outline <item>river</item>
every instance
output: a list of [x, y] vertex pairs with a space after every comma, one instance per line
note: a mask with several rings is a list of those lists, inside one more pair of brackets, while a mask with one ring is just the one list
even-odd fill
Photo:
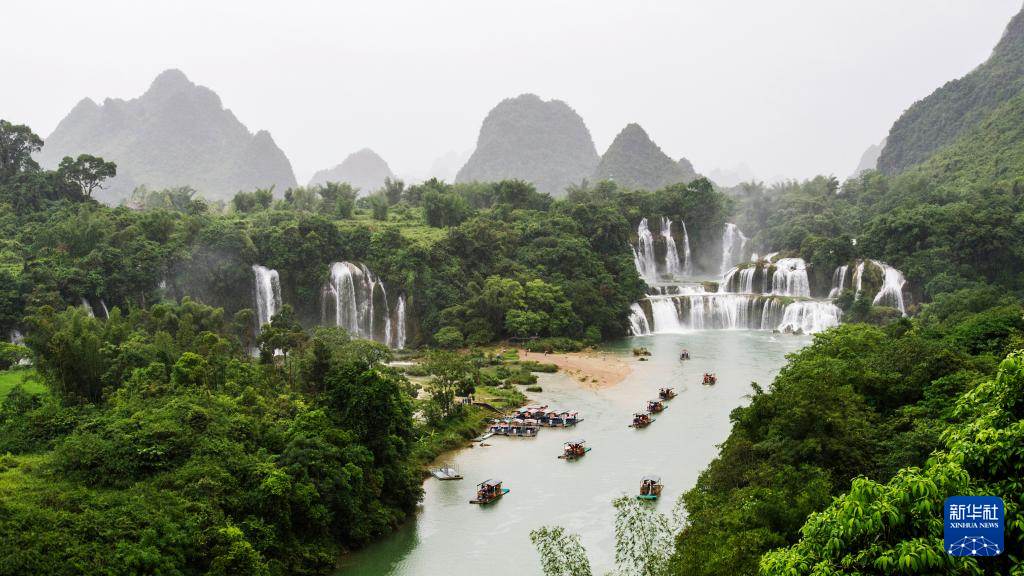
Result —
[[[717, 447], [730, 433], [729, 411], [746, 403], [754, 381], [767, 387], [785, 361], [784, 356], [810, 343], [810, 337], [775, 334], [764, 331], [707, 331], [634, 337], [608, 344], [604, 348], [634, 363], [634, 372], [620, 384], [603, 390], [586, 389], [564, 374], [541, 374], [542, 392], [529, 395], [538, 403], [579, 411], [584, 421], [572, 429], [543, 429], [535, 439], [493, 437], [487, 441], [491, 446], [460, 450], [449, 458], [466, 479], [459, 481], [426, 480], [423, 504], [415, 520], [391, 536], [343, 559], [339, 575], [381, 575], [486, 574], [490, 576], [521, 576], [541, 573], [540, 564], [528, 536], [530, 530], [545, 525], [560, 525], [581, 535], [596, 574], [604, 574], [613, 567], [614, 549], [612, 500], [623, 494], [636, 494], [642, 474], [658, 473], [666, 487], [657, 509], [668, 514], [681, 493], [695, 484], [698, 475], [717, 454]], [[661, 386], [674, 386], [679, 394], [649, 428], [639, 430], [628, 429], [632, 413], [643, 409]], [[485, 507], [467, 503], [475, 494], [475, 484], [489, 478], [502, 479], [511, 493]], [[580, 436], [593, 450], [580, 460], [569, 462], [557, 459], [564, 441]], [[653, 353], [648, 362], [635, 361], [630, 352], [634, 346], [645, 346]], [[718, 373], [718, 385], [702, 386], [700, 377], [705, 371]], [[691, 361], [678, 361], [679, 350], [685, 346], [691, 353]]]

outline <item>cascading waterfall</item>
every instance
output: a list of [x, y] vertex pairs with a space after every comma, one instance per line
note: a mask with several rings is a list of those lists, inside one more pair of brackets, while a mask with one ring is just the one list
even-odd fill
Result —
[[396, 308], [393, 319], [385, 286], [365, 265], [346, 262], [335, 262], [331, 266], [329, 279], [322, 292], [322, 323], [343, 327], [354, 337], [381, 341], [394, 348], [403, 348], [406, 343], [406, 301], [404, 295], [400, 295], [396, 301]]
[[89, 317], [95, 317], [94, 311], [91, 305], [85, 297], [81, 297], [81, 305], [85, 310]]
[[680, 275], [680, 262], [676, 244], [672, 236], [671, 229], [671, 221], [666, 217], [661, 217], [661, 233], [666, 245], [665, 268], [665, 274], [669, 277], [673, 279]]
[[856, 268], [852, 279], [852, 283], [856, 296], [859, 297], [863, 287], [863, 275], [865, 267], [865, 261], [860, 261]]
[[[647, 297], [631, 306], [630, 333], [636, 335], [675, 333], [693, 330], [723, 329], [772, 330], [789, 333], [816, 333], [838, 325], [842, 318], [842, 310], [832, 301], [849, 285], [860, 294], [864, 289], [864, 275], [867, 264], [876, 267], [882, 272], [882, 285], [873, 299], [874, 304], [895, 307], [906, 316], [903, 292], [906, 280], [900, 271], [876, 260], [862, 260], [854, 264], [839, 266], [833, 273], [832, 286], [828, 300], [812, 300], [806, 261], [799, 258], [775, 258], [778, 253], [772, 253], [758, 260], [730, 267], [724, 273], [716, 293], [706, 292], [703, 284], [692, 282], [650, 287]], [[737, 229], [730, 232], [727, 226], [726, 236], [733, 235], [732, 245], [742, 251], [745, 240]], [[723, 262], [732, 257], [727, 251], [729, 244], [724, 237]]]
[[394, 337], [390, 345], [397, 349], [404, 349], [406, 342], [406, 325], [405, 321], [406, 309], [406, 300], [404, 295], [399, 295], [396, 305], [394, 327]]
[[[722, 239], [722, 257], [720, 273], [724, 276], [729, 269], [736, 265], [738, 259], [741, 258], [747, 241], [741, 230], [734, 223], [726, 223]], [[735, 244], [739, 241], [739, 249], [735, 251]]]
[[881, 268], [883, 275], [883, 283], [881, 288], [873, 300], [873, 304], [893, 307], [898, 309], [904, 317], [907, 315], [903, 296], [903, 288], [906, 283], [904, 275], [898, 270], [884, 263], [876, 261], [871, 262]]
[[842, 292], [845, 284], [845, 281], [849, 267], [848, 265], [844, 265], [837, 267], [833, 275], [833, 284], [828, 296], [831, 299], [837, 298]]
[[651, 296], [631, 306], [630, 330], [633, 335], [676, 333], [692, 330], [723, 329], [773, 330], [806, 333], [818, 332], [838, 324], [841, 316], [841, 310], [829, 301], [793, 301], [786, 297], [751, 294], [692, 292], [666, 296]]
[[646, 217], [641, 219], [637, 229], [637, 245], [633, 248], [634, 262], [637, 272], [649, 287], [653, 287], [660, 281], [674, 281], [692, 275], [692, 256], [688, 233], [685, 223], [681, 221], [683, 233], [683, 253], [681, 258], [678, 246], [672, 234], [672, 221], [666, 217], [660, 217], [660, 228], [659, 235], [665, 246], [664, 258], [660, 260], [655, 251], [655, 238], [649, 227], [649, 222]]
[[642, 218], [638, 226], [637, 232], [638, 236], [638, 246], [634, 251], [634, 260], [638, 274], [649, 284], [653, 284], [657, 282], [657, 266], [654, 249], [653, 236], [649, 230], [647, 218]]
[[10, 343], [18, 345], [24, 345], [24, 336], [20, 331], [16, 329], [12, 329], [9, 334]]
[[774, 264], [775, 270], [772, 279], [772, 294], [797, 297], [810, 297], [810, 285], [805, 262], [802, 258], [781, 258]]
[[255, 298], [258, 326], [257, 330], [270, 323], [272, 318], [281, 310], [282, 301], [279, 275], [277, 271], [260, 265], [252, 265], [255, 278]]
[[798, 301], [787, 305], [781, 322], [777, 329], [784, 332], [816, 333], [839, 324], [841, 319], [841, 310], [830, 302], [808, 301]]
[[680, 221], [683, 233], [683, 239], [684, 255], [685, 261], [683, 266], [682, 275], [684, 277], [691, 277], [693, 273], [690, 244], [685, 221]]
[[630, 327], [630, 333], [634, 335], [650, 334], [651, 330], [645, 313], [639, 303], [633, 303], [631, 306], [631, 313], [629, 317]]
[[104, 318], [109, 318], [109, 310], [104, 300], [100, 298], [100, 304], [104, 314]]
[[[733, 267], [727, 272], [719, 286], [719, 292], [746, 293], [754, 293], [754, 279], [760, 269], [756, 266], [750, 266], [745, 268]], [[767, 280], [766, 272], [762, 274], [762, 288], [757, 292], [761, 293], [768, 292], [764, 286]]]
[[637, 335], [685, 332], [691, 330], [725, 329], [778, 330], [785, 332], [811, 333], [818, 332], [838, 324], [842, 313], [832, 302], [812, 301], [790, 301], [781, 297], [739, 294], [707, 293], [699, 295], [659, 297], [651, 297], [631, 307], [630, 324], [632, 334]]
[[[864, 290], [863, 282], [866, 266], [869, 264], [875, 267], [881, 272], [882, 284], [872, 301], [874, 305], [887, 306], [897, 309], [906, 317], [906, 306], [903, 294], [903, 290], [906, 284], [906, 280], [902, 272], [886, 263], [875, 260], [862, 260], [856, 265], [851, 281], [851, 287], [859, 298]], [[837, 267], [833, 275], [833, 285], [828, 298], [837, 298], [845, 287], [849, 264]]]

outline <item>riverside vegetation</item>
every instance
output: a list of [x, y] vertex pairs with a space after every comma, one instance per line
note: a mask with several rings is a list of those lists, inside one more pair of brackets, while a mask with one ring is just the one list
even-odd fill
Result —
[[[577, 183], [558, 201], [520, 181], [446, 183], [434, 180], [408, 187], [393, 179], [366, 197], [344, 184], [240, 192], [228, 202], [206, 202], [190, 188], [133, 191], [125, 206], [107, 207], [91, 199], [117, 167], [93, 155], [67, 159], [55, 170], [41, 170], [31, 157], [43, 143], [29, 128], [0, 120], [0, 334], [25, 333], [0, 350], [0, 369], [31, 357], [35, 368], [0, 373], [0, 573], [322, 574], [332, 571], [338, 554], [387, 534], [411, 515], [419, 498], [422, 463], [474, 433], [484, 414], [455, 400], [466, 393], [515, 405], [531, 370], [489, 356], [431, 350], [422, 363], [430, 400], [419, 399], [416, 381], [388, 363], [395, 352], [322, 323], [321, 293], [333, 261], [364, 262], [409, 303], [409, 345], [444, 350], [532, 336], [533, 349], [570, 349], [626, 334], [631, 304], [645, 293], [630, 252], [630, 238], [643, 216], [686, 221], [694, 247], [713, 247], [730, 216], [750, 233], [754, 247], [801, 256], [816, 275], [858, 258], [879, 258], [904, 271], [919, 305], [913, 318], [893, 317], [847, 291], [838, 301], [849, 323], [816, 336], [768, 386], [754, 385], [749, 404], [732, 412], [733, 431], [676, 513], [662, 516], [630, 499], [616, 501], [616, 561], [626, 574], [1020, 573], [1023, 556], [1024, 413], [1024, 261], [1022, 95], [984, 105], [984, 115], [955, 134], [897, 175], [869, 172], [842, 183], [828, 176], [766, 188], [754, 182], [723, 193], [702, 178], [648, 192], [626, 190], [611, 182]], [[944, 497], [953, 493], [1001, 495], [1007, 510], [1006, 554], [985, 561], [942, 554], [939, 516]], [[580, 539], [555, 526], [533, 532], [546, 574], [585, 574], [590, 571]], [[276, 269], [287, 301], [264, 326], [254, 327], [252, 265]], [[108, 308], [98, 318], [83, 303]]]

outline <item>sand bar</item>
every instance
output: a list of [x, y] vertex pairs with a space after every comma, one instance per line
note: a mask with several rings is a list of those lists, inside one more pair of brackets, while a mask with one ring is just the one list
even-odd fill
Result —
[[553, 353], [529, 352], [520, 348], [518, 352], [520, 359], [554, 364], [558, 366], [561, 372], [572, 377], [579, 385], [592, 389], [605, 389], [616, 385], [626, 378], [632, 371], [632, 367], [616, 355], [606, 352], [593, 351], [589, 352]]

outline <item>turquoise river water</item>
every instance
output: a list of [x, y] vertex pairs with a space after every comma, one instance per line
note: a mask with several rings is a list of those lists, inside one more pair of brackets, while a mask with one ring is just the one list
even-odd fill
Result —
[[[423, 502], [415, 520], [391, 536], [343, 559], [338, 574], [359, 576], [469, 574], [493, 576], [519, 576], [541, 574], [541, 566], [527, 534], [534, 528], [557, 524], [581, 535], [596, 574], [604, 574], [613, 567], [614, 548], [612, 499], [623, 494], [636, 494], [642, 474], [660, 474], [666, 489], [656, 506], [668, 514], [681, 493], [695, 484], [698, 475], [717, 454], [717, 446], [729, 435], [729, 411], [748, 402], [751, 381], [767, 386], [785, 363], [785, 355], [806, 346], [811, 338], [758, 331], [710, 330], [627, 338], [604, 347], [634, 365], [633, 373], [619, 385], [601, 390], [586, 389], [564, 374], [540, 375], [543, 392], [529, 395], [534, 402], [579, 411], [584, 422], [570, 429], [542, 429], [536, 439], [492, 437], [487, 446], [461, 450], [447, 457], [466, 479], [459, 481], [426, 480]], [[628, 428], [633, 411], [641, 411], [661, 386], [674, 386], [678, 394], [652, 425], [640, 431]], [[469, 505], [476, 483], [489, 478], [501, 478], [511, 493], [487, 506]], [[569, 462], [557, 459], [564, 441], [581, 436], [593, 450], [580, 460]], [[653, 353], [648, 362], [639, 362], [630, 354], [634, 346], [645, 346]], [[700, 377], [705, 371], [718, 373], [718, 385], [702, 386]], [[679, 350], [684, 347], [690, 351], [691, 361], [678, 361]]]

